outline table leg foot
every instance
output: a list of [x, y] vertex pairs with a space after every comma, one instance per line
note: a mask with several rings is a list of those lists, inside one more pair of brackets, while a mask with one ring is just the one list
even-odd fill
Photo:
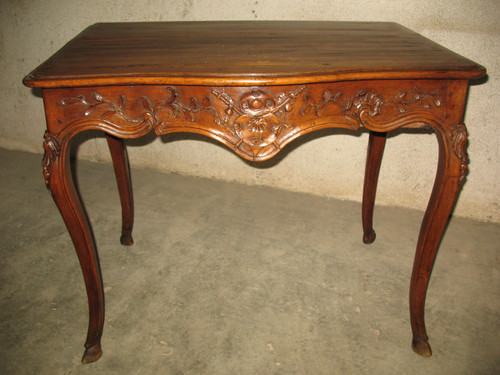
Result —
[[84, 354], [82, 358], [82, 363], [85, 364], [91, 363], [96, 361], [100, 359], [102, 355], [102, 351], [100, 343], [86, 348]]
[[45, 181], [59, 210], [71, 237], [80, 263], [87, 293], [89, 312], [89, 322], [87, 336], [85, 343], [86, 350], [82, 360], [85, 363], [96, 361], [101, 356], [100, 341], [102, 335], [104, 322], [104, 293], [98, 255], [89, 221], [78, 194], [75, 188], [70, 167], [70, 154], [71, 138], [65, 135], [56, 136], [52, 133], [46, 132], [44, 136], [44, 145], [45, 152], [42, 164]]
[[432, 351], [427, 339], [415, 338], [413, 338], [412, 343], [412, 347], [413, 351], [420, 355], [424, 357], [431, 357], [432, 355]]
[[113, 163], [120, 200], [122, 208], [122, 234], [120, 240], [121, 244], [127, 246], [133, 245], [132, 231], [134, 219], [134, 208], [132, 187], [128, 157], [125, 145], [122, 139], [106, 134], [106, 137]]
[[120, 238], [120, 243], [125, 246], [130, 246], [134, 244], [134, 241], [131, 233], [122, 233], [121, 237]]
[[379, 133], [370, 131], [368, 148], [363, 193], [362, 209], [363, 241], [366, 245], [374, 242], [376, 235], [373, 229], [373, 218], [374, 204], [379, 173], [384, 150], [386, 141], [386, 133]]
[[432, 352], [429, 344], [424, 317], [425, 301], [431, 273], [441, 239], [455, 203], [460, 188], [464, 180], [468, 161], [465, 146], [467, 138], [465, 126], [461, 125], [453, 127], [450, 132], [446, 127], [441, 127], [436, 123], [439, 151], [438, 168], [432, 194], [423, 219], [416, 250], [410, 286], [410, 317], [413, 335], [412, 347], [417, 354], [427, 357], [431, 356]]
[[371, 229], [364, 233], [363, 237], [363, 241], [365, 244], [369, 244], [374, 242], [376, 238], [376, 232], [372, 229]]

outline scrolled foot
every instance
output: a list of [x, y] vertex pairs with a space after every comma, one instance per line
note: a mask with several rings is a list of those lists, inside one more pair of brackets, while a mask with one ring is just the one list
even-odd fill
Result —
[[91, 363], [96, 361], [100, 359], [102, 355], [102, 351], [100, 343], [99, 344], [86, 348], [84, 354], [82, 358], [82, 363], [85, 364]]
[[134, 244], [134, 241], [131, 233], [123, 233], [120, 238], [120, 241], [122, 245], [126, 246], [130, 246]]
[[366, 245], [367, 244], [373, 243], [376, 237], [376, 234], [374, 230], [372, 229], [364, 233], [363, 237], [363, 241]]
[[427, 339], [426, 340], [418, 338], [413, 338], [412, 343], [412, 349], [418, 354], [424, 357], [431, 357], [432, 355], [432, 351]]

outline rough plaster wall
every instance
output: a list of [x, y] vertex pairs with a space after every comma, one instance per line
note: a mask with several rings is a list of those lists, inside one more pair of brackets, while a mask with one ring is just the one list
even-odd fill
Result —
[[[500, 222], [499, 195], [500, 163], [499, 138], [493, 131], [500, 122], [499, 111], [494, 111], [500, 101], [500, 22], [500, 0], [436, 0], [404, 1], [387, 0], [347, 2], [343, 0], [268, 0], [187, 0], [183, 1], [89, 0], [84, 1], [68, 0], [2, 0], [0, 4], [0, 147], [40, 153], [44, 122], [42, 100], [21, 84], [22, 77], [52, 54], [77, 33], [90, 24], [103, 21], [204, 20], [348, 20], [393, 21], [398, 22], [487, 67], [489, 76], [486, 84], [471, 86], [465, 121], [469, 129], [470, 172], [455, 212], [458, 215]], [[343, 131], [333, 131], [289, 146], [280, 158], [257, 167], [243, 161], [226, 148], [197, 137], [172, 136], [131, 142], [129, 149], [132, 165], [253, 184], [261, 184], [351, 200], [360, 200], [367, 139], [367, 134], [350, 135]], [[414, 135], [400, 134], [389, 139], [381, 172], [377, 203], [425, 209], [432, 186], [437, 158], [437, 143], [433, 134]], [[81, 140], [78, 150], [78, 157], [102, 161], [109, 160], [104, 139]], [[151, 143], [150, 147], [138, 147], [145, 143]]]

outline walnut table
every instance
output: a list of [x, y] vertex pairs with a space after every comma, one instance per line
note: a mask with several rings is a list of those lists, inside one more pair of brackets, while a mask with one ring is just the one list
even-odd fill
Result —
[[439, 243], [459, 190], [465, 179], [468, 160], [466, 150], [467, 134], [463, 119], [469, 80], [486, 75], [484, 68], [397, 24], [390, 23], [323, 22], [180, 22], [176, 23], [100, 23], [87, 28], [24, 79], [25, 85], [42, 89], [47, 123], [44, 141], [43, 176], [73, 240], [83, 273], [89, 302], [89, 328], [82, 362], [86, 363], [98, 360], [102, 354], [100, 342], [104, 323], [104, 302], [102, 281], [96, 248], [88, 220], [74, 186], [69, 160], [71, 142], [76, 134], [91, 129], [103, 131], [106, 135], [116, 173], [123, 214], [121, 244], [132, 245], [133, 203], [128, 161], [123, 139], [138, 138], [152, 131], [159, 135], [176, 132], [198, 133], [222, 142], [242, 158], [254, 161], [262, 161], [271, 158], [290, 142], [307, 133], [326, 128], [365, 129], [370, 131], [362, 207], [363, 241], [369, 243], [375, 240], [372, 217], [376, 186], [387, 132], [402, 127], [429, 127], [435, 132], [439, 146], [439, 159], [435, 182], [419, 235], [410, 286], [410, 312], [413, 335], [412, 347], [420, 355], [431, 356], [424, 319], [424, 305], [429, 278]]

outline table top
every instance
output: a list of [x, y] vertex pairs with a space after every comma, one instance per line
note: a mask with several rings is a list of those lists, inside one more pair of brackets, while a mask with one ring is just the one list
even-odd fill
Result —
[[27, 86], [44, 88], [110, 85], [160, 84], [233, 85], [266, 85], [307, 83], [367, 79], [470, 79], [483, 76], [486, 72], [483, 67], [396, 23], [301, 21], [221, 21], [217, 22], [156, 22], [134, 23], [98, 23], [87, 28], [26, 77], [24, 82]]

